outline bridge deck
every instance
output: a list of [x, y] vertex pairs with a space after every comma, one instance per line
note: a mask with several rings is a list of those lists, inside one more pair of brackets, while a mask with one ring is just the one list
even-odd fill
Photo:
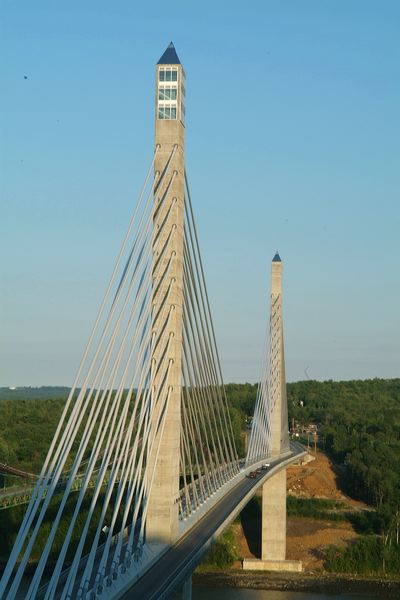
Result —
[[255, 479], [250, 479], [244, 474], [238, 484], [233, 488], [182, 538], [173, 546], [126, 592], [117, 596], [126, 600], [133, 598], [159, 599], [166, 598], [185, 580], [200, 561], [202, 556], [214, 539], [227, 524], [233, 520], [254, 493], [268, 478], [281, 469], [297, 460], [306, 453], [305, 449], [298, 444], [291, 444], [292, 456], [271, 461], [269, 470], [263, 472]]
[[[151, 566], [137, 579], [137, 574], [130, 577], [128, 571], [112, 583], [111, 587], [104, 589], [104, 597], [116, 599], [130, 600], [132, 598], [145, 598], [149, 600], [168, 598], [189, 575], [200, 561], [202, 556], [214, 540], [231, 521], [235, 518], [261, 485], [270, 477], [280, 470], [293, 463], [306, 454], [306, 450], [299, 443], [291, 443], [291, 452], [275, 460], [270, 460], [268, 469], [261, 472], [256, 479], [250, 479], [247, 475], [255, 466], [243, 469], [242, 474], [237, 484], [230, 488], [222, 498], [210, 507], [209, 511], [194, 524], [176, 543], [157, 558], [155, 563]], [[68, 570], [61, 574], [55, 597], [60, 599], [68, 572]], [[38, 598], [43, 598], [48, 585], [43, 585], [39, 591]], [[79, 573], [83, 574], [86, 558], [82, 558], [79, 568]], [[77, 586], [72, 594], [74, 598], [77, 592]]]

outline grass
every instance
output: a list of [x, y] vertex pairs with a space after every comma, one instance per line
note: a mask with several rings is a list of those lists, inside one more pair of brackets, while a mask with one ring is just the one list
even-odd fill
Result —
[[340, 512], [336, 512], [346, 507], [343, 503], [330, 499], [308, 498], [299, 498], [289, 495], [287, 497], [287, 512], [288, 516], [294, 516], [305, 517], [322, 520], [337, 521], [341, 521], [348, 520], [346, 513]]
[[230, 567], [238, 558], [234, 532], [229, 528], [227, 531], [223, 533], [207, 552], [198, 568], [200, 571], [209, 569], [210, 568], [218, 568], [220, 569]]

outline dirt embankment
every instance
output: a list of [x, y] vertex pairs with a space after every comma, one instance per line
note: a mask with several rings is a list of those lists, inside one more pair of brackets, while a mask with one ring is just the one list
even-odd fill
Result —
[[[287, 559], [301, 560], [305, 571], [313, 571], [323, 566], [323, 549], [330, 545], [344, 546], [358, 537], [351, 524], [346, 521], [339, 521], [319, 520], [311, 518], [289, 516], [287, 520]], [[345, 496], [338, 486], [336, 473], [330, 460], [323, 453], [318, 453], [315, 460], [304, 465], [289, 467], [287, 473], [287, 488], [288, 494], [301, 498], [321, 498], [334, 500], [341, 503], [342, 507], [337, 510], [350, 511], [357, 511], [368, 507], [362, 503]], [[245, 557], [260, 557], [261, 549], [261, 515], [252, 515], [233, 526], [236, 536], [238, 555]], [[239, 563], [234, 567], [240, 567]]]
[[318, 452], [314, 460], [304, 465], [298, 466], [292, 466], [287, 469], [287, 489], [288, 493], [297, 497], [310, 498], [321, 498], [337, 500], [346, 504], [353, 510], [358, 510], [368, 508], [364, 503], [353, 499], [347, 496], [339, 489], [335, 469], [332, 463], [325, 454]]
[[[193, 583], [198, 586], [206, 586], [307, 592], [330, 594], [369, 594], [384, 599], [392, 600], [400, 598], [400, 577], [390, 579], [329, 573], [323, 571], [323, 550], [331, 544], [343, 546], [351, 542], [359, 536], [349, 522], [290, 516], [287, 520], [287, 558], [303, 561], [304, 573], [283, 573], [243, 571], [241, 562], [237, 562], [231, 569], [223, 571], [218, 569], [193, 573]], [[315, 460], [305, 465], [290, 467], [287, 472], [287, 494], [301, 498], [320, 498], [332, 500], [339, 504], [334, 510], [346, 512], [368, 509], [368, 506], [343, 494], [338, 485], [335, 469], [331, 462], [324, 454], [318, 453]], [[261, 515], [254, 510], [243, 513], [241, 522], [236, 522], [232, 527], [235, 534], [237, 551], [240, 556], [260, 558], [261, 552]]]
[[[299, 517], [289, 517], [287, 525], [287, 558], [302, 560], [304, 569], [308, 571], [322, 567], [323, 563], [322, 549], [330, 545], [344, 546], [358, 537], [351, 524], [345, 521], [339, 522], [311, 519]], [[338, 488], [337, 475], [331, 461], [323, 453], [317, 453], [315, 460], [303, 466], [294, 466], [289, 468], [287, 472], [287, 488], [288, 494], [301, 498], [321, 498], [334, 500], [343, 504], [342, 511], [356, 511], [368, 508], [366, 505], [347, 496]]]

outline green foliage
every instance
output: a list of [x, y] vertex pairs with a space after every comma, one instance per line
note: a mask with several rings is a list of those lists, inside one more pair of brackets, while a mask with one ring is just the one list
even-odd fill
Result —
[[39, 473], [58, 423], [66, 398], [48, 398], [46, 399], [22, 399], [12, 400], [8, 399], [0, 400], [0, 461], [31, 472]]
[[306, 381], [288, 384], [288, 402], [289, 416], [304, 424], [310, 422], [319, 423], [320, 435], [326, 450], [336, 462], [343, 465], [341, 480], [348, 492], [378, 507], [389, 504], [394, 511], [400, 506], [400, 379], [387, 380], [375, 379], [366, 381], [326, 382]]
[[353, 526], [357, 533], [364, 534], [379, 534], [387, 529], [387, 519], [383, 518], [380, 511], [370, 510], [363, 510], [357, 512], [347, 513], [347, 519]]
[[253, 415], [257, 391], [257, 384], [244, 383], [246, 384], [229, 384], [225, 385], [225, 388], [229, 406], [241, 412], [244, 417]]
[[327, 553], [326, 568], [335, 572], [374, 573], [396, 573], [400, 572], [399, 543], [400, 521], [400, 379], [388, 380], [375, 379], [366, 381], [326, 382], [307, 381], [288, 384], [288, 403], [289, 417], [302, 424], [313, 422], [319, 425], [320, 442], [336, 463], [341, 484], [353, 497], [359, 497], [377, 509], [345, 515], [358, 532], [368, 535], [345, 549], [331, 548]]
[[233, 433], [235, 444], [239, 457], [245, 456], [245, 448], [244, 437], [243, 433], [245, 429], [245, 415], [238, 409], [234, 407], [229, 408], [231, 420]]
[[[333, 520], [349, 520], [359, 533], [369, 535], [345, 551], [334, 549], [329, 552], [329, 562], [331, 570], [362, 572], [399, 572], [398, 557], [398, 543], [400, 527], [400, 379], [384, 380], [374, 380], [335, 382], [304, 381], [287, 384], [289, 422], [295, 419], [298, 424], [318, 423], [320, 444], [336, 462], [338, 477], [342, 486], [351, 496], [361, 498], [376, 509], [354, 513], [339, 510], [338, 506], [329, 505], [329, 501], [288, 498], [288, 514]], [[226, 387], [229, 404], [244, 415], [244, 420], [253, 414], [257, 386], [249, 384], [231, 384]], [[260, 510], [255, 503], [253, 509]], [[355, 565], [359, 564], [359, 571]]]
[[[9, 508], [1, 512], [0, 525], [0, 562], [5, 562], [9, 556], [15, 540], [24, 514], [26, 510], [26, 505]], [[52, 499], [33, 547], [30, 559], [33, 563], [40, 557], [47, 541], [47, 538], [55, 520], [58, 512], [61, 499], [61, 495], [56, 495]], [[72, 494], [69, 498], [64, 509], [51, 551], [50, 556], [49, 568], [51, 569], [59, 554], [68, 529], [78, 496], [78, 494]], [[79, 515], [72, 534], [72, 538], [66, 556], [66, 565], [72, 561], [88, 514], [91, 498], [86, 496], [83, 501]], [[101, 514], [101, 501], [96, 506], [90, 525], [88, 536], [84, 548], [84, 554], [90, 551], [91, 545]], [[111, 522], [115, 497], [115, 492], [112, 497], [104, 519], [105, 524]], [[116, 529], [120, 526], [120, 520], [117, 520]]]
[[245, 441], [246, 419], [253, 414], [257, 391], [257, 385], [246, 383], [244, 384], [229, 384], [225, 385], [225, 389], [230, 412], [231, 419], [235, 442], [239, 457], [245, 456]]
[[[342, 468], [340, 472], [341, 483], [348, 493], [377, 507], [390, 506], [391, 513], [400, 507], [400, 379], [371, 379], [373, 380], [333, 382], [304, 381], [287, 384], [287, 390], [289, 419], [305, 425], [311, 422], [318, 424], [323, 447]], [[234, 423], [235, 439], [239, 445], [243, 437], [239, 434], [240, 425], [244, 431], [246, 419], [253, 414], [257, 389], [257, 385], [247, 384], [227, 384], [226, 391]]]
[[342, 521], [346, 519], [346, 515], [341, 512], [333, 512], [344, 508], [343, 504], [334, 500], [313, 498], [299, 498], [289, 495], [287, 496], [287, 514], [291, 516], [297, 516], [306, 517], [323, 520], [336, 521]]
[[344, 572], [358, 574], [379, 575], [391, 573], [396, 574], [400, 574], [400, 546], [396, 543], [388, 544], [383, 537], [371, 535], [360, 538], [346, 548], [339, 548], [335, 546], [331, 546], [326, 550], [325, 566], [326, 570], [336, 572]]
[[[365, 381], [327, 382], [307, 381], [291, 383], [287, 386], [289, 420], [295, 419], [299, 424], [318, 423], [320, 443], [335, 461], [341, 483], [350, 495], [360, 498], [374, 506], [376, 510], [347, 514], [325, 501], [288, 499], [288, 513], [333, 520], [345, 518], [351, 521], [356, 530], [369, 535], [346, 550], [330, 549], [327, 555], [327, 565], [335, 571], [352, 570], [356, 572], [393, 572], [395, 568], [400, 571], [398, 560], [398, 544], [400, 525], [400, 379], [385, 380], [375, 379]], [[39, 472], [61, 414], [69, 390], [49, 388], [10, 390], [0, 387], [0, 461], [34, 472]], [[235, 441], [239, 455], [243, 457], [246, 424], [253, 413], [257, 390], [257, 384], [227, 384], [226, 391]], [[18, 511], [4, 511], [0, 526], [1, 552], [4, 556], [11, 546], [20, 518]], [[224, 535], [207, 554], [209, 564], [227, 566], [235, 560], [233, 545]], [[260, 511], [257, 501], [248, 510]], [[7, 475], [6, 480], [7, 486], [11, 480]], [[357, 571], [358, 560], [362, 571]]]
[[232, 530], [229, 529], [225, 532], [224, 532], [212, 546], [205, 555], [201, 564], [201, 568], [207, 568], [212, 567], [223, 568], [230, 567], [238, 558], [235, 542], [235, 537]]
[[0, 561], [6, 562], [10, 554], [19, 529], [19, 527], [26, 509], [26, 506], [18, 506], [10, 509], [1, 511], [0, 524]]

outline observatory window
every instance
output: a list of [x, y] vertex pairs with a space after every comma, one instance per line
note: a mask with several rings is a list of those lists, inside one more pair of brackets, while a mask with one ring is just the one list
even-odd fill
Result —
[[160, 119], [171, 120], [176, 119], [176, 107], [174, 106], [159, 106], [158, 114], [158, 118]]
[[164, 67], [159, 69], [159, 81], [162, 82], [176, 82], [178, 78], [177, 75], [178, 75], [177, 70], [176, 68], [170, 67]]
[[180, 112], [181, 101], [180, 94], [180, 88], [178, 91], [178, 68], [176, 67], [163, 66], [159, 67], [158, 74], [159, 83], [158, 88], [158, 100], [157, 113], [158, 119], [169, 120], [176, 120]]
[[159, 100], [176, 100], [177, 98], [177, 88], [167, 87], [160, 87], [159, 90]]

